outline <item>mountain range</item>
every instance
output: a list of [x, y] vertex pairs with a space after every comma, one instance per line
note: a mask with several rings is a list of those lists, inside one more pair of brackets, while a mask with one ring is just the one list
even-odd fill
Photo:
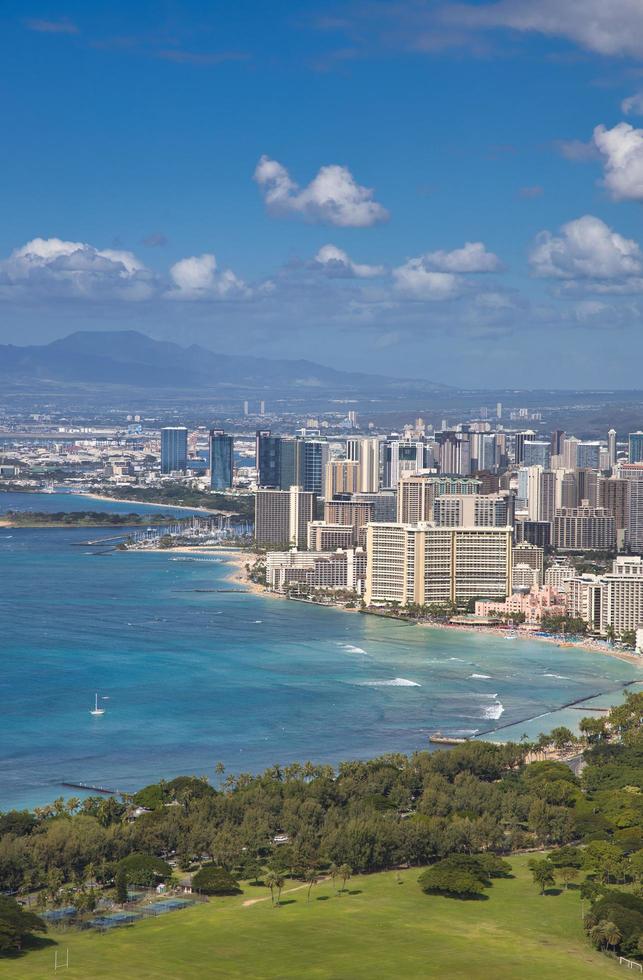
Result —
[[419, 392], [446, 391], [449, 387], [431, 381], [402, 379], [339, 370], [305, 360], [270, 359], [239, 354], [224, 354], [196, 345], [183, 347], [175, 343], [155, 340], [137, 331], [79, 331], [47, 344], [30, 346], [0, 345], [0, 382], [112, 385], [173, 389], [209, 389], [227, 387], [252, 391], [283, 389], [303, 391], [313, 389], [366, 395], [408, 391], [410, 386]]

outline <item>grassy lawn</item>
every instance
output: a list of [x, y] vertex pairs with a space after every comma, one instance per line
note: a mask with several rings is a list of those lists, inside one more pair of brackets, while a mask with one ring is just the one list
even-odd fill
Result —
[[[252, 980], [297, 980], [304, 977], [331, 980], [359, 980], [363, 978], [442, 978], [446, 980], [471, 980], [488, 975], [493, 980], [580, 980], [621, 975], [623, 970], [590, 948], [582, 932], [578, 891], [540, 896], [527, 870], [525, 856], [511, 859], [515, 878], [495, 881], [486, 900], [469, 902], [424, 895], [417, 886], [418, 869], [402, 873], [399, 885], [393, 872], [354, 878], [348, 884], [349, 893], [338, 897], [329, 881], [315, 886], [308, 905], [305, 889], [282, 894], [282, 907], [274, 910], [268, 900], [244, 907], [244, 901], [267, 895], [265, 888], [245, 887], [243, 896], [219, 900], [185, 911], [175, 912], [106, 934], [91, 932], [50, 933], [62, 954], [68, 945], [71, 967], [58, 973], [66, 978], [115, 978], [129, 975], [141, 980], [149, 978], [216, 978]], [[54, 945], [48, 945], [18, 958], [0, 959], [0, 978], [43, 978], [53, 976]]]

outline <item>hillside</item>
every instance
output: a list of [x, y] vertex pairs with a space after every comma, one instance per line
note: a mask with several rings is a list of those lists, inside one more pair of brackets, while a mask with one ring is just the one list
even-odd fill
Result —
[[425, 381], [410, 382], [406, 380], [338, 370], [306, 360], [269, 359], [239, 354], [226, 354], [195, 345], [183, 347], [175, 343], [155, 340], [137, 331], [96, 332], [82, 331], [45, 345], [23, 347], [11, 345], [0, 346], [0, 380], [4, 382], [49, 382], [133, 386], [141, 388], [204, 389], [226, 386], [257, 391], [278, 389], [321, 390], [360, 394], [379, 394], [407, 390], [410, 385], [420, 391], [448, 390], [447, 386]]

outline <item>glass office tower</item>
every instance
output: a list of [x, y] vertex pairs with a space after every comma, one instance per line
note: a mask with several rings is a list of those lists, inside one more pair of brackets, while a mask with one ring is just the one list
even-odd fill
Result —
[[187, 467], [187, 441], [188, 431], [186, 427], [163, 427], [161, 431], [161, 473], [166, 474], [177, 471], [185, 471]]
[[224, 490], [232, 488], [233, 474], [233, 438], [221, 429], [211, 429], [209, 438], [210, 448], [210, 484], [212, 490]]

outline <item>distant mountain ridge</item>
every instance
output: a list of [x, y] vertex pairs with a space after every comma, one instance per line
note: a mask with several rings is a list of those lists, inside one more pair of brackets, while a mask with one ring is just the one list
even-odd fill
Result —
[[80, 331], [45, 345], [24, 346], [0, 345], [0, 381], [31, 382], [85, 383], [160, 388], [190, 389], [198, 386], [205, 388], [228, 386], [235, 388], [272, 389], [286, 385], [304, 389], [326, 388], [364, 393], [414, 388], [425, 391], [449, 390], [449, 386], [429, 381], [382, 377], [363, 373], [342, 371], [305, 360], [270, 359], [251, 356], [219, 353], [196, 345], [183, 347], [175, 343], [155, 340], [137, 331]]

